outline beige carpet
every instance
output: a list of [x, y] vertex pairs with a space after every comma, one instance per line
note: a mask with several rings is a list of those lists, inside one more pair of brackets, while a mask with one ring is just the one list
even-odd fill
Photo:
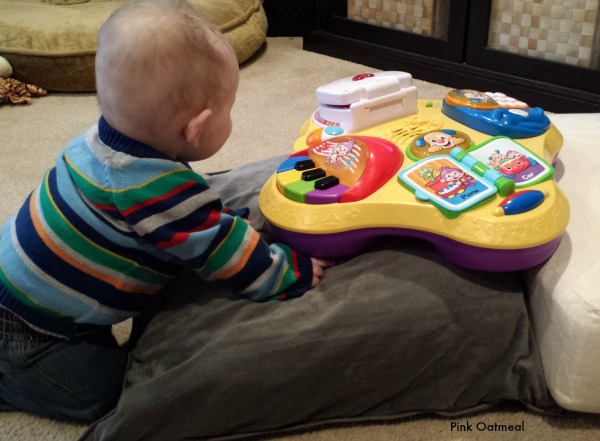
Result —
[[[224, 170], [252, 161], [290, 152], [300, 127], [317, 105], [313, 91], [320, 85], [340, 78], [370, 71], [367, 67], [303, 51], [300, 38], [269, 38], [266, 47], [241, 69], [240, 89], [234, 112], [234, 131], [226, 146], [216, 156], [194, 166], [195, 170], [208, 172]], [[0, 106], [0, 221], [4, 222], [18, 208], [25, 197], [37, 184], [44, 171], [52, 165], [55, 156], [64, 144], [96, 122], [99, 115], [94, 95], [73, 95], [59, 94], [35, 99], [29, 107]], [[541, 417], [515, 408], [504, 407], [493, 411], [455, 420], [440, 418], [421, 417], [392, 424], [359, 426], [327, 430], [278, 439], [282, 441], [328, 441], [338, 440], [357, 441], [428, 440], [460, 441], [497, 439], [555, 441], [567, 439], [574, 441], [588, 441], [600, 439], [600, 415], [581, 415], [567, 419]], [[0, 440], [64, 441], [77, 439], [84, 427], [59, 423], [18, 413], [0, 413]], [[448, 84], [441, 86], [416, 80], [420, 98], [440, 99], [448, 88], [469, 86]], [[522, 432], [480, 431], [476, 428], [496, 425], [523, 424]], [[556, 114], [552, 119], [561, 130], [570, 124], [568, 117]], [[471, 425], [473, 431], [458, 431], [452, 428], [452, 422]], [[115, 329], [118, 335], [125, 335], [128, 328], [124, 325]]]

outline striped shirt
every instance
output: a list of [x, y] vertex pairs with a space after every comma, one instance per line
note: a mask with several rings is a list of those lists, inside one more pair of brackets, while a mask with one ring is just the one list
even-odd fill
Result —
[[111, 325], [137, 315], [144, 309], [150, 296], [158, 292], [187, 265], [206, 281], [225, 280], [234, 290], [256, 301], [300, 297], [309, 287], [313, 276], [310, 259], [281, 244], [269, 244], [235, 211], [224, 207], [216, 191], [209, 186], [204, 178], [182, 163], [171, 160], [161, 153], [114, 130], [102, 117], [98, 125], [69, 143], [57, 158], [56, 165], [45, 174], [39, 187], [31, 193], [18, 213], [3, 226], [0, 235], [0, 306], [15, 313], [33, 328], [48, 334], [67, 338], [91, 326]]

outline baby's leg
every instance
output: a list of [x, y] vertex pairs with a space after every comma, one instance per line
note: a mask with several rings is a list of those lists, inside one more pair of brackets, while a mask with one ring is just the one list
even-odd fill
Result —
[[37, 333], [7, 311], [0, 311], [0, 395], [0, 411], [21, 411], [44, 417], [81, 423], [91, 423], [105, 414], [116, 405], [121, 391], [128, 354], [120, 348], [112, 335], [109, 327], [86, 336], [66, 341]]

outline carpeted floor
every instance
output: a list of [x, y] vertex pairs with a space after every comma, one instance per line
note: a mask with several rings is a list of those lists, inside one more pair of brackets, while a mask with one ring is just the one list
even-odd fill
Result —
[[[265, 48], [242, 67], [239, 93], [233, 116], [234, 131], [226, 146], [214, 157], [193, 166], [199, 171], [208, 172], [225, 170], [252, 161], [280, 154], [290, 153], [300, 127], [317, 105], [313, 92], [319, 85], [341, 78], [371, 71], [368, 67], [302, 51], [300, 38], [269, 38]], [[0, 107], [0, 224], [4, 222], [19, 206], [24, 198], [37, 184], [44, 171], [52, 165], [55, 156], [65, 143], [95, 123], [99, 115], [94, 94], [53, 94], [35, 100], [27, 107], [8, 106]], [[508, 405], [502, 408], [458, 420], [439, 418], [421, 417], [383, 425], [355, 426], [279, 438], [284, 441], [314, 441], [345, 440], [349, 441], [434, 440], [493, 440], [500, 439], [554, 441], [569, 439], [575, 441], [589, 441], [600, 439], [600, 415], [579, 415], [566, 419], [541, 417]], [[59, 423], [18, 413], [0, 413], [0, 440], [66, 441], [76, 439], [85, 427]], [[440, 99], [446, 90], [464, 85], [435, 85], [418, 80], [419, 98]], [[491, 429], [500, 425], [522, 425], [524, 431], [507, 433]], [[125, 339], [128, 328], [126, 324], [116, 328], [115, 332]], [[557, 116], [552, 120], [557, 124], [570, 124], [566, 119]], [[458, 431], [452, 423], [458, 423], [472, 431]]]

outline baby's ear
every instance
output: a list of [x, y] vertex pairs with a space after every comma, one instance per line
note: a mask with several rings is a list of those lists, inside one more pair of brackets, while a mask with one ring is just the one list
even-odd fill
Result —
[[201, 145], [201, 140], [204, 128], [207, 120], [213, 114], [212, 110], [207, 108], [200, 113], [195, 116], [185, 125], [184, 130], [184, 135], [188, 143], [192, 145], [197, 148]]

